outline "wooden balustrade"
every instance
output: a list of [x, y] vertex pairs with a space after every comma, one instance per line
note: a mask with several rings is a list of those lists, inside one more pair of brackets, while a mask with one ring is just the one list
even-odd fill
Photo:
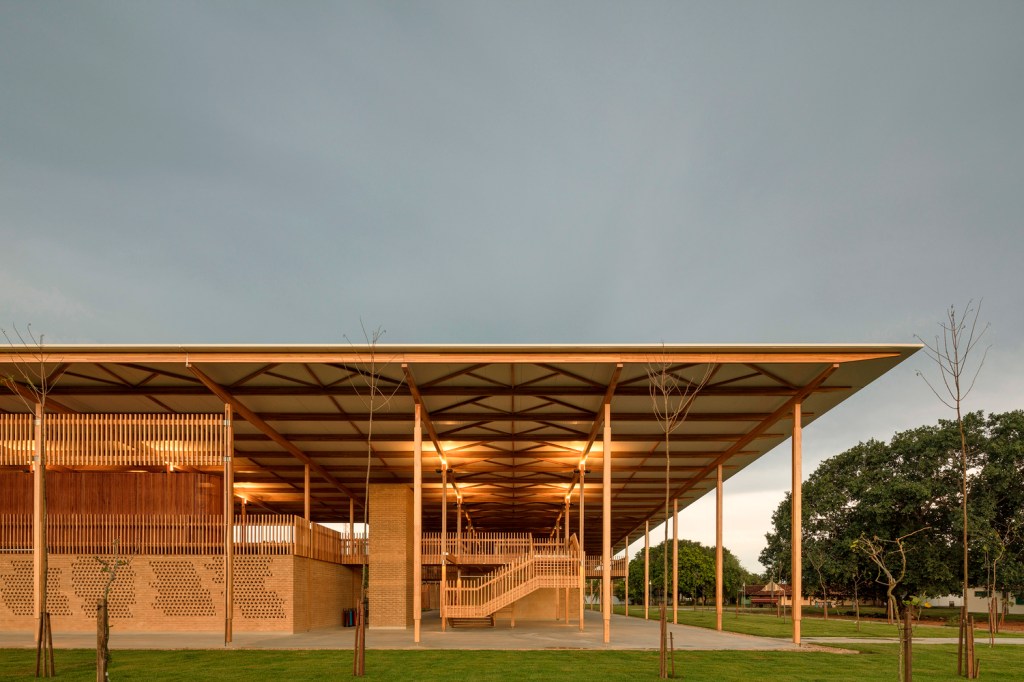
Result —
[[484, 576], [462, 577], [446, 581], [445, 597], [446, 601], [445, 613], [450, 618], [487, 616], [540, 588], [573, 588], [578, 586], [580, 566], [578, 543], [573, 535], [568, 543], [529, 539], [530, 551], [520, 555], [507, 565]]
[[33, 416], [29, 414], [0, 414], [0, 466], [27, 466], [31, 461], [34, 454], [34, 433]]
[[[48, 547], [50, 554], [110, 554], [116, 539], [120, 553], [128, 555], [196, 555], [219, 554], [223, 553], [224, 519], [218, 515], [53, 514], [48, 517], [47, 531]], [[238, 555], [294, 555], [335, 563], [363, 563], [366, 558], [367, 539], [362, 535], [352, 538], [318, 524], [294, 516], [248, 514], [244, 519], [236, 515], [234, 530], [234, 552]], [[0, 514], [0, 552], [32, 552], [32, 517], [28, 514]]]
[[[226, 445], [226, 432], [223, 414], [47, 414], [45, 433], [47, 464], [53, 466], [222, 466]], [[32, 414], [1, 414], [0, 419], [0, 465], [25, 465], [32, 459], [35, 438]]]
[[335, 563], [365, 563], [367, 554], [367, 538], [365, 534], [358, 534], [354, 538], [316, 523], [310, 523], [299, 517], [293, 517], [293, 536], [295, 540], [294, 555]]
[[[603, 570], [602, 558], [599, 556], [586, 556], [586, 576], [590, 578], [601, 577]], [[613, 558], [611, 561], [611, 574], [613, 578], [622, 578], [627, 577], [628, 567], [628, 561], [624, 558]]]
[[0, 514], [0, 552], [31, 552], [33, 546], [32, 531], [32, 517], [28, 514]]

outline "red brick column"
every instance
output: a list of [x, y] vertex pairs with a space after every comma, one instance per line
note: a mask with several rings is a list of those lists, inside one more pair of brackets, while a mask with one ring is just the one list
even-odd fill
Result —
[[368, 580], [369, 628], [407, 628], [413, 624], [413, 491], [409, 486], [401, 484], [380, 484], [369, 486], [369, 576]]

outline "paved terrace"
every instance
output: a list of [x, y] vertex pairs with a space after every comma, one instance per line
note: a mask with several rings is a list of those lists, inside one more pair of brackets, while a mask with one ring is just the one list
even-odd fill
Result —
[[[612, 616], [612, 643], [602, 643], [602, 623], [600, 611], [587, 611], [585, 617], [586, 631], [581, 633], [575, 622], [567, 626], [553, 622], [520, 622], [512, 629], [507, 619], [498, 620], [494, 628], [450, 628], [442, 634], [437, 611], [424, 613], [421, 644], [412, 643], [412, 630], [367, 630], [367, 648], [425, 650], [443, 649], [542, 650], [567, 649], [622, 650], [657, 649], [659, 621]], [[128, 633], [112, 627], [110, 641], [111, 649], [347, 649], [353, 646], [354, 628], [326, 628], [298, 634], [258, 633], [235, 633], [233, 644], [224, 647], [222, 632]], [[670, 624], [676, 650], [790, 650], [799, 648], [787, 640], [713, 631], [709, 629]], [[54, 632], [54, 647], [59, 648], [95, 648], [95, 633], [62, 633]], [[0, 632], [0, 648], [34, 647], [32, 633]]]

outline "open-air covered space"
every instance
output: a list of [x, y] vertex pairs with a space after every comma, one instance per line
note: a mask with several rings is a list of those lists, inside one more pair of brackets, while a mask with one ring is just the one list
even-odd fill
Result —
[[[363, 565], [368, 569], [369, 644], [485, 637], [514, 622], [507, 632], [525, 638], [524, 624], [540, 629], [545, 646], [631, 645], [633, 619], [611, 618], [611, 584], [625, 575], [625, 559], [615, 557], [666, 516], [690, 503], [710, 492], [725, 506], [722, 484], [772, 448], [791, 439], [795, 502], [799, 502], [802, 429], [916, 351], [917, 345], [391, 346], [70, 346], [5, 348], [0, 353], [8, 391], [0, 397], [0, 551], [1, 629], [31, 636], [40, 609], [43, 565], [47, 565], [49, 604], [55, 634], [93, 631], [100, 580], [96, 559], [117, 551], [131, 560], [112, 587], [110, 613], [119, 633], [206, 632], [224, 642], [262, 640], [340, 626], [359, 598]], [[604, 612], [584, 615], [582, 592], [585, 579], [599, 579]], [[794, 576], [800, 576], [799, 522], [793, 537]], [[793, 613], [792, 641], [800, 643], [799, 601]], [[451, 627], [468, 624], [496, 628], [478, 633]], [[686, 416], [666, 430], [666, 411]], [[718, 617], [723, 603], [719, 560]], [[45, 523], [47, 553], [38, 542]], [[45, 457], [45, 496], [39, 462]]]

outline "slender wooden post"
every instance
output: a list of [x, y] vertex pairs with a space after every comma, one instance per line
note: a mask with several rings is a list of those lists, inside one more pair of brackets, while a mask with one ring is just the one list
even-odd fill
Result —
[[33, 479], [33, 535], [34, 597], [35, 615], [40, 627], [36, 636], [38, 643], [45, 635], [42, 626], [46, 605], [44, 601], [44, 583], [47, 571], [45, 520], [44, 508], [45, 504], [45, 464], [43, 454], [43, 425], [44, 415], [42, 406], [37, 403], [35, 407], [34, 430]]
[[[355, 521], [355, 499], [350, 497], [349, 504], [349, 525], [350, 541], [355, 551], [356, 546], [354, 529]], [[367, 504], [369, 503], [367, 498]], [[368, 552], [368, 545], [367, 550]]]
[[649, 606], [650, 584], [649, 580], [650, 552], [649, 520], [645, 522], [645, 539], [644, 562], [644, 613], [645, 620], [649, 618]]
[[611, 599], [612, 590], [611, 561], [612, 547], [611, 542], [612, 498], [611, 491], [612, 437], [610, 403], [605, 403], [604, 408], [603, 449], [602, 461], [603, 467], [602, 490], [602, 500], [603, 504], [602, 513], [603, 520], [602, 527], [602, 587], [601, 592], [603, 624], [603, 643], [610, 643], [610, 621], [612, 608]]
[[422, 595], [422, 435], [421, 406], [418, 402], [415, 406], [414, 431], [414, 483], [413, 514], [414, 518], [413, 539], [413, 606], [414, 628], [414, 642], [419, 643], [421, 639]]
[[[564, 521], [564, 540], [566, 548], [569, 548], [570, 525], [570, 501], [568, 495], [565, 500]], [[566, 587], [564, 592], [564, 621], [567, 626], [569, 623], [569, 600], [570, 588]]]
[[716, 552], [715, 556], [716, 562], [716, 581], [715, 585], [716, 591], [716, 630], [722, 631], [723, 605], [723, 564], [724, 560], [723, 551], [723, 466], [719, 464], [716, 469]]
[[579, 501], [579, 534], [580, 556], [580, 582], [579, 619], [579, 628], [581, 632], [584, 631], [584, 587], [586, 576], [586, 556], [584, 538], [585, 493], [585, 463], [581, 462], [579, 469], [580, 484]]
[[[460, 558], [462, 549], [462, 500], [461, 495], [457, 495], [456, 499], [457, 509], [457, 524], [456, 543], [452, 552], [456, 558], [456, 563], [454, 567], [456, 574], [456, 605], [461, 606], [462, 601], [461, 563]], [[514, 602], [513, 605], [513, 612], [512, 627], [514, 627]]]
[[564, 521], [564, 542], [566, 547], [569, 547], [570, 533], [570, 500], [568, 495], [565, 500]]
[[308, 464], [304, 468], [304, 518], [308, 525], [311, 520], [311, 503], [310, 480], [310, 468]]
[[440, 606], [441, 628], [442, 632], [446, 632], [447, 594], [447, 549], [448, 545], [447, 540], [447, 462], [442, 462], [442, 481], [441, 502], [442, 506], [441, 525], [441, 559]]
[[801, 640], [800, 633], [802, 614], [802, 476], [802, 426], [801, 405], [798, 401], [793, 407], [792, 456], [792, 488], [791, 497], [792, 505], [791, 525], [792, 529], [791, 542], [792, 565], [791, 606], [793, 633], [793, 642], [799, 645]]
[[624, 583], [625, 607], [625, 613], [626, 617], [629, 617], [629, 567], [630, 566], [629, 559], [629, 536], [627, 533], [625, 544], [625, 553], [626, 575]]
[[233, 593], [234, 582], [233, 577], [234, 541], [233, 464], [233, 411], [231, 405], [225, 405], [224, 417], [225, 435], [224, 468], [224, 517], [225, 521], [224, 534], [224, 568], [225, 590], [225, 644], [232, 642], [233, 634], [233, 612], [234, 608]]
[[672, 564], [673, 573], [672, 578], [673, 593], [672, 597], [673, 623], [678, 625], [678, 501], [673, 498], [673, 511], [672, 528], [673, 534], [672, 551], [673, 555]]

